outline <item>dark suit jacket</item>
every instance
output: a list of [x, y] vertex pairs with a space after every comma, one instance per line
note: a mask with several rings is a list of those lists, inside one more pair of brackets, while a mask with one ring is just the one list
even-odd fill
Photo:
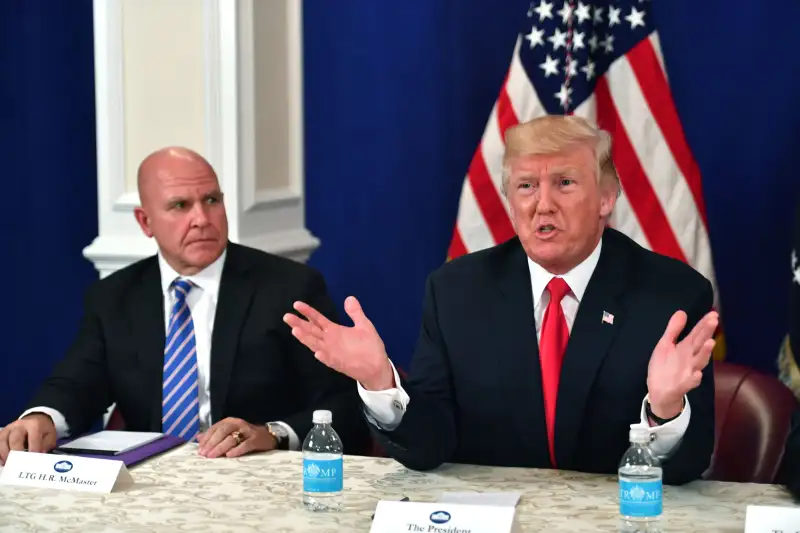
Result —
[[[282, 318], [296, 300], [305, 301], [335, 321], [336, 312], [321, 275], [303, 264], [230, 243], [222, 273], [211, 344], [210, 388], [212, 423], [227, 417], [238, 417], [256, 425], [280, 420], [290, 425], [302, 442], [312, 426], [312, 410], [329, 409], [333, 411], [333, 423], [348, 453], [363, 453], [368, 447], [369, 433], [361, 416], [356, 384], [348, 378], [329, 369], [314, 358], [312, 353], [294, 338]], [[94, 284], [87, 293], [84, 316], [76, 339], [66, 355], [40, 389], [30, 406], [49, 406], [63, 413], [73, 435], [84, 433], [114, 401], [130, 431], [161, 431], [162, 366], [165, 343], [164, 312], [158, 260], [154, 256], [129, 266]]]
[[[510, 242], [448, 262], [429, 277], [426, 288], [422, 328], [407, 381], [402, 382], [411, 399], [400, 425], [393, 431], [373, 430], [386, 452], [412, 469], [432, 469], [444, 462], [550, 468], [530, 276], [526, 256], [517, 237]], [[713, 307], [712, 288], [708, 280], [681, 262], [649, 252], [612, 228], [604, 232], [601, 256], [579, 307], [563, 363], [558, 394], [555, 434], [556, 463], [561, 469], [614, 474], [628, 445], [629, 424], [639, 422], [642, 402], [647, 392], [646, 381], [649, 359], [672, 314], [682, 308], [689, 316], [686, 332]], [[699, 478], [710, 462], [714, 443], [714, 402], [713, 365], [707, 366], [700, 386], [688, 394], [692, 420], [682, 442], [664, 465], [665, 483], [680, 483]], [[613, 325], [601, 321], [604, 310], [614, 316]]]

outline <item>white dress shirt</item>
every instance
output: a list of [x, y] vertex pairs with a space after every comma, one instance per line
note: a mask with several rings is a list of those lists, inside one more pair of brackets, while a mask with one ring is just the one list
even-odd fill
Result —
[[[401, 381], [394, 365], [392, 364], [395, 382], [399, 387], [382, 391], [367, 391], [359, 382], [357, 385], [360, 396], [365, 405], [367, 417], [372, 423], [387, 431], [392, 431], [399, 425], [410, 401], [408, 394], [400, 385]], [[580, 303], [599, 260], [602, 244], [602, 239], [593, 252], [580, 264], [562, 276], [571, 289], [561, 302], [569, 330], [571, 332]], [[651, 448], [655, 454], [663, 458], [670, 454], [680, 441], [688, 427], [691, 414], [688, 398], [685, 398], [685, 406], [679, 417], [663, 425], [650, 427], [645, 411], [647, 396], [642, 403], [638, 426], [647, 428], [655, 438], [651, 443]], [[540, 338], [543, 317], [551, 296], [545, 288], [554, 276], [532, 260], [528, 259], [533, 295], [534, 314], [537, 338]]]
[[[216, 261], [195, 275], [181, 276], [170, 266], [159, 252], [158, 258], [164, 307], [163, 312], [166, 333], [168, 328], [170, 317], [175, 300], [175, 291], [171, 284], [180, 277], [191, 282], [194, 286], [187, 297], [187, 302], [191, 312], [194, 329], [198, 372], [198, 394], [200, 427], [201, 431], [206, 431], [211, 425], [211, 399], [210, 382], [211, 360], [211, 342], [222, 273], [227, 251], [226, 249]], [[49, 415], [54, 421], [59, 438], [69, 435], [69, 429], [63, 414], [54, 409], [46, 407], [36, 407], [25, 412], [22, 416], [35, 412], [41, 412]], [[289, 438], [289, 448], [293, 450], [299, 449], [300, 443], [297, 435], [291, 427], [282, 422], [276, 422], [287, 430]]]

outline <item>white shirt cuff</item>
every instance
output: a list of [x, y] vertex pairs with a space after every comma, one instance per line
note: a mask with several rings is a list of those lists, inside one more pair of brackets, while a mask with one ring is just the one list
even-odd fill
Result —
[[273, 423], [279, 425], [287, 431], [289, 443], [288, 448], [291, 451], [299, 451], [301, 446], [299, 439], [295, 431], [287, 424], [283, 422], [278, 421]]
[[69, 437], [69, 428], [63, 415], [63, 414], [56, 410], [48, 407], [40, 406], [25, 411], [19, 418], [35, 413], [40, 413], [48, 415], [53, 420], [57, 434], [57, 438]]
[[395, 366], [390, 362], [397, 387], [381, 391], [368, 391], [361, 384], [357, 383], [359, 395], [364, 403], [367, 419], [382, 430], [392, 431], [399, 425], [410, 401], [409, 397], [402, 387], [400, 378]]
[[650, 426], [648, 418], [646, 414], [646, 403], [649, 398], [649, 393], [645, 398], [642, 403], [640, 414], [640, 423], [635, 426], [647, 428], [652, 436], [656, 437], [651, 440], [650, 447], [654, 454], [662, 459], [670, 455], [671, 453], [680, 442], [688, 428], [691, 415], [691, 408], [689, 402], [688, 397], [684, 396], [684, 408], [678, 417], [660, 426]]

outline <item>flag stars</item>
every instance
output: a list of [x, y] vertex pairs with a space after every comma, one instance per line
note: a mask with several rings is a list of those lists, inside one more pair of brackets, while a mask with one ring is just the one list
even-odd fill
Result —
[[631, 31], [638, 26], [645, 27], [644, 19], [645, 11], [639, 11], [634, 7], [631, 8], [631, 13], [625, 17], [625, 20], [629, 22], [631, 26]]
[[582, 23], [591, 19], [592, 18], [590, 12], [590, 7], [582, 2], [578, 2], [578, 8], [574, 11], [579, 20], [579, 23]]
[[563, 5], [561, 9], [556, 13], [562, 17], [562, 23], [566, 25], [573, 13], [573, 8], [569, 5], [569, 0], [565, 0]]
[[601, 41], [600, 45], [604, 50], [607, 54], [611, 54], [613, 51], [613, 45], [614, 35], [607, 35], [605, 40]]
[[572, 88], [568, 88], [566, 84], [562, 84], [559, 92], [554, 95], [559, 101], [561, 106], [566, 109], [569, 105], [571, 101]]
[[595, 25], [599, 25], [603, 23], [603, 20], [602, 16], [604, 9], [603, 7], [596, 7], [594, 8], [593, 17], [593, 22]]
[[582, 32], [575, 32], [573, 36], [572, 49], [576, 50], [585, 48], [584, 39], [586, 34]]
[[591, 52], [595, 52], [599, 47], [597, 35], [593, 34], [589, 40], [588, 43], [590, 47]]
[[579, 62], [573, 59], [568, 61], [565, 65], [564, 71], [566, 76], [570, 78], [577, 76]]
[[587, 82], [588, 81], [595, 77], [595, 63], [589, 60], [585, 66], [579, 69], [586, 75]]
[[613, 7], [609, 9], [608, 19], [609, 23], [609, 27], [613, 27], [613, 26], [621, 23], [620, 17], [621, 11], [619, 8], [613, 8]]
[[544, 0], [540, 0], [540, 3], [538, 7], [534, 8], [534, 10], [539, 16], [539, 23], [546, 19], [553, 19], [552, 8], [553, 10], [553, 4]]
[[558, 28], [556, 28], [553, 35], [546, 39], [551, 42], [554, 51], [558, 50], [562, 46], [566, 48], [567, 38], [567, 33], [563, 32]]
[[558, 75], [558, 69], [559, 59], [553, 58], [548, 54], [546, 57], [545, 62], [539, 65], [544, 71], [545, 78], [551, 75]]
[[539, 29], [535, 26], [533, 26], [530, 33], [524, 37], [529, 41], [530, 45], [530, 49], [534, 49], [538, 45], [544, 45], [544, 38], [543, 40], [544, 30]]

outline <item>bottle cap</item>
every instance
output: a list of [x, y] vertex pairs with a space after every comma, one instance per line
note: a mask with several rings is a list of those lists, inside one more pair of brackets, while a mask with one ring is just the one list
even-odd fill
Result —
[[649, 430], [645, 427], [643, 427], [637, 424], [632, 424], [630, 427], [629, 439], [631, 443], [649, 443], [651, 439]]
[[331, 411], [327, 410], [317, 410], [313, 412], [313, 424], [332, 424], [332, 415]]

